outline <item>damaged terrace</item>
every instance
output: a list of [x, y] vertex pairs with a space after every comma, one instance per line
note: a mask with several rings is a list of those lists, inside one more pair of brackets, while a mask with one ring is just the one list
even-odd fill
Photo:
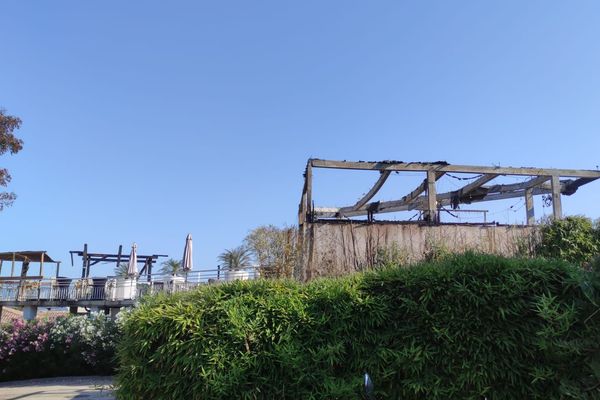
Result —
[[[544, 203], [552, 207], [552, 217], [562, 219], [562, 196], [573, 196], [579, 188], [600, 178], [599, 170], [551, 169], [546, 168], [454, 165], [443, 161], [433, 162], [404, 162], [398, 161], [358, 162], [309, 159], [304, 173], [304, 183], [299, 210], [300, 245], [302, 257], [300, 276], [305, 280], [320, 276], [332, 276], [363, 269], [377, 263], [378, 255], [392, 247], [404, 255], [408, 261], [415, 261], [426, 257], [433, 247], [442, 248], [452, 251], [476, 250], [512, 256], [519, 251], [535, 227], [534, 197], [543, 196]], [[316, 206], [313, 200], [313, 175], [317, 169], [331, 169], [353, 171], [374, 171], [373, 186], [355, 203], [334, 207]], [[524, 224], [516, 225], [490, 224], [485, 218], [486, 210], [474, 210], [460, 209], [464, 205], [485, 203], [517, 198], [524, 199]], [[418, 185], [397, 199], [373, 201], [394, 172], [400, 173], [411, 172], [422, 177]], [[453, 215], [460, 212], [477, 212], [483, 215], [482, 221], [474, 224], [442, 223], [441, 214], [446, 213]], [[414, 221], [379, 221], [383, 215], [412, 210], [418, 218]], [[447, 191], [438, 190], [441, 182], [449, 177], [464, 183], [459, 189]], [[512, 178], [519, 182], [505, 183]]]

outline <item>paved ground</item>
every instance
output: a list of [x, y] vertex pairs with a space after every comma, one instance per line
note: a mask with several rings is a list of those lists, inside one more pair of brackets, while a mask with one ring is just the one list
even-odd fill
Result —
[[115, 400], [115, 398], [112, 392], [112, 387], [113, 381], [112, 377], [88, 376], [84, 377], [73, 377], [51, 378], [8, 382], [0, 383], [0, 400], [32, 400], [51, 399], [55, 400], [74, 399]]

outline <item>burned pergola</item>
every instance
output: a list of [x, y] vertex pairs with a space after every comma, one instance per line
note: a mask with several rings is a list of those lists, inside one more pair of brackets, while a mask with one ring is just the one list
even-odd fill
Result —
[[[71, 264], [74, 264], [73, 256], [75, 255], [82, 258], [82, 278], [87, 278], [90, 274], [91, 267], [96, 264], [101, 263], [113, 263], [117, 266], [122, 263], [128, 263], [130, 259], [130, 253], [123, 254], [123, 246], [120, 245], [117, 253], [92, 253], [88, 251], [88, 245], [84, 244], [83, 250], [70, 251], [71, 257]], [[149, 280], [152, 273], [152, 268], [159, 258], [168, 257], [168, 255], [155, 254], [151, 255], [143, 255], [137, 254], [137, 263], [143, 265], [139, 272], [139, 276], [146, 274]]]
[[[305, 180], [299, 210], [299, 222], [301, 226], [306, 222], [313, 222], [320, 219], [337, 219], [366, 216], [371, 220], [374, 214], [415, 210], [422, 211], [424, 221], [434, 224], [439, 222], [440, 210], [444, 207], [458, 208], [462, 204], [467, 204], [515, 198], [525, 198], [527, 225], [535, 224], [533, 196], [546, 194], [552, 203], [554, 218], [562, 218], [561, 195], [573, 195], [581, 186], [600, 178], [600, 170], [550, 169], [545, 168], [453, 165], [443, 161], [433, 162], [404, 162], [400, 161], [358, 162], [309, 159], [304, 174]], [[380, 175], [372, 187], [362, 198], [352, 205], [331, 208], [315, 207], [312, 197], [313, 168], [378, 171]], [[421, 172], [424, 176], [423, 181], [413, 190], [400, 199], [388, 201], [371, 201], [385, 183], [391, 173], [396, 172]], [[457, 190], [438, 194], [435, 183], [446, 174], [476, 174], [474, 180]], [[527, 181], [511, 184], [492, 184], [493, 180], [502, 176], [515, 176], [528, 177]]]
[[45, 264], [51, 263], [56, 265], [56, 275], [58, 276], [59, 273], [60, 261], [55, 261], [48, 255], [46, 251], [32, 251], [30, 250], [26, 251], [22, 251], [0, 252], [0, 276], [2, 272], [3, 263], [6, 262], [10, 263], [11, 269], [10, 277], [14, 277], [15, 271], [15, 263], [22, 263], [22, 269], [20, 274], [26, 277], [29, 269], [29, 263], [39, 263], [39, 275], [43, 277], [44, 265]]

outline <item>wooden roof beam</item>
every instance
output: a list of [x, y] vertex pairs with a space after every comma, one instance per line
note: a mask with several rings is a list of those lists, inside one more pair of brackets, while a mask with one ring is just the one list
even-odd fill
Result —
[[[367, 213], [378, 208], [378, 204], [382, 204], [378, 202], [366, 204], [368, 200], [372, 198], [378, 191], [392, 171], [384, 171], [379, 179], [369, 193], [357, 202], [355, 206], [345, 207], [340, 208], [336, 216], [339, 218], [348, 216], [356, 211], [363, 210], [367, 210]], [[417, 200], [422, 193], [426, 191], [427, 187], [427, 179], [424, 179], [422, 183], [415, 189], [398, 201], [398, 205], [407, 205]], [[445, 173], [436, 172], [435, 181], [439, 180]], [[372, 194], [373, 189], [377, 189]], [[359, 203], [360, 207], [356, 207]]]
[[464, 195], [472, 192], [472, 191], [477, 189], [490, 181], [494, 179], [499, 176], [496, 174], [485, 174], [476, 180], [472, 182], [457, 190], [456, 192], [459, 192]]
[[392, 171], [381, 171], [381, 175], [370, 190], [356, 203], [353, 206], [343, 207], [339, 209], [338, 216], [340, 218], [344, 217], [346, 212], [357, 211], [355, 210], [363, 209], [366, 203], [375, 196], [389, 177]]
[[587, 178], [592, 178], [596, 179], [600, 178], [600, 171], [588, 170], [566, 169], [557, 169], [522, 167], [514, 168], [514, 167], [453, 165], [443, 162], [435, 162], [431, 163], [421, 162], [402, 162], [398, 161], [368, 162], [359, 161], [359, 162], [312, 159], [308, 161], [312, 167], [319, 168], [348, 169], [355, 170], [402, 171], [418, 171], [425, 172], [429, 170], [434, 169], [439, 172], [460, 173], [489, 174], [504, 175], [553, 176]]

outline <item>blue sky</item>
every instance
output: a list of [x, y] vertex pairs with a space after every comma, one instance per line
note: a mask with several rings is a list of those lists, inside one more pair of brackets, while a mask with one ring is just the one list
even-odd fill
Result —
[[[180, 259], [186, 233], [193, 233], [197, 268], [215, 267], [219, 252], [238, 245], [249, 230], [261, 224], [295, 224], [305, 162], [310, 157], [357, 160], [447, 161], [460, 164], [560, 167], [594, 169], [600, 164], [600, 2], [518, 1], [489, 2], [473, 1], [312, 1], [294, 2], [104, 1], [100, 2], [4, 0], [0, 6], [0, 106], [24, 121], [18, 135], [26, 141], [23, 152], [0, 158], [0, 166], [10, 169], [14, 178], [9, 189], [20, 196], [14, 206], [0, 213], [0, 250], [43, 249], [64, 262], [64, 273], [79, 274], [78, 266], [71, 268], [67, 253], [88, 243], [92, 251], [109, 252], [137, 241], [140, 253], [163, 253]], [[322, 205], [345, 205], [358, 199], [377, 176], [323, 173], [315, 178], [315, 200]], [[563, 202], [566, 213], [600, 218], [600, 183], [594, 182]], [[400, 178], [380, 195], [389, 200], [411, 188], [414, 177]], [[525, 212], [511, 213], [511, 202], [493, 206], [499, 221], [520, 222]], [[538, 200], [537, 216], [544, 213]], [[99, 267], [93, 274], [109, 271]]]

